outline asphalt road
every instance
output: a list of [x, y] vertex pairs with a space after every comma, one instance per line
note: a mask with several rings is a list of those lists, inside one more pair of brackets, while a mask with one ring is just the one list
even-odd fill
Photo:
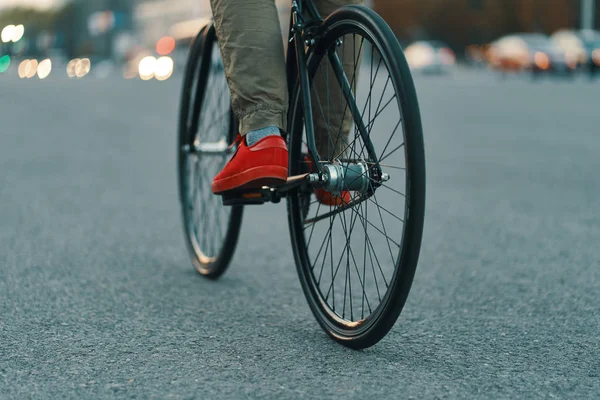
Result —
[[427, 214], [421, 260], [405, 310], [389, 335], [375, 347], [355, 352], [334, 343], [321, 331], [309, 310], [296, 277], [283, 204], [257, 208], [246, 214], [241, 240], [229, 272], [218, 282], [205, 281], [192, 268], [185, 252], [176, 192], [175, 134], [179, 81], [155, 82], [61, 78], [23, 81], [0, 75], [0, 398], [329, 398], [597, 398], [600, 394], [600, 178], [600, 144], [599, 83], [542, 82], [537, 84], [521, 79], [500, 80], [481, 73], [460, 72], [453, 78], [418, 78], [417, 82], [425, 133], [428, 168]]

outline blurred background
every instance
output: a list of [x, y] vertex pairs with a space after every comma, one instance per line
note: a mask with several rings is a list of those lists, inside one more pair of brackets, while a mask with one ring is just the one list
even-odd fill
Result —
[[[97, 76], [106, 76], [117, 72], [127, 78], [166, 80], [184, 65], [187, 46], [202, 24], [211, 14], [208, 0], [0, 0], [0, 27], [2, 35], [0, 46], [0, 73], [18, 74], [22, 78], [44, 78], [53, 74], [66, 74], [72, 78], [81, 78], [92, 71]], [[600, 18], [600, 9], [593, 0], [370, 0], [368, 4], [385, 17], [404, 46], [412, 68], [423, 73], [441, 74], [450, 73], [456, 64], [490, 68], [504, 73], [529, 71], [535, 76], [548, 73], [570, 76], [583, 73], [594, 77], [600, 68], [600, 34], [595, 29]], [[277, 0], [284, 36], [287, 31], [289, 0]]]
[[[0, 398], [197, 398], [201, 392], [207, 397], [348, 398], [401, 393], [408, 398], [598, 398], [600, 390], [598, 352], [600, 273], [600, 119], [598, 103], [600, 91], [600, 0], [371, 0], [369, 4], [387, 20], [402, 43], [414, 74], [423, 125], [427, 162], [427, 202], [423, 246], [413, 287], [398, 324], [381, 343], [365, 352], [345, 352], [324, 336], [312, 316], [298, 283], [289, 239], [285, 203], [247, 209], [232, 266], [218, 283], [200, 279], [189, 263], [183, 239], [177, 185], [177, 121], [184, 64], [189, 42], [210, 15], [208, 0], [0, 0]], [[290, 0], [277, 0], [285, 36]], [[368, 67], [359, 82], [369, 83]]]

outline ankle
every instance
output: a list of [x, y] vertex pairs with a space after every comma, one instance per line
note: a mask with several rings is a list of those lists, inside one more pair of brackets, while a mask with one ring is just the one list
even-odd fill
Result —
[[275, 126], [269, 126], [259, 129], [248, 132], [245, 136], [246, 143], [248, 146], [252, 146], [262, 139], [269, 136], [280, 136], [280, 129]]

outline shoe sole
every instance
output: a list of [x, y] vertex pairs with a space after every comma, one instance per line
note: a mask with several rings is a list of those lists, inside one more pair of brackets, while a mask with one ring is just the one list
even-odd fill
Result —
[[275, 166], [262, 166], [249, 169], [242, 172], [218, 181], [213, 182], [212, 187], [213, 193], [217, 195], [233, 190], [237, 191], [242, 190], [259, 189], [264, 186], [278, 186], [282, 185], [287, 181], [288, 171], [287, 167]]

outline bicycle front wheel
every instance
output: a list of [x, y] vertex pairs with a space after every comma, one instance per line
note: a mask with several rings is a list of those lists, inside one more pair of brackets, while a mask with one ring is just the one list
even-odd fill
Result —
[[243, 206], [224, 207], [219, 196], [212, 195], [211, 186], [212, 178], [224, 167], [230, 152], [229, 145], [233, 143], [237, 128], [231, 108], [231, 100], [213, 24], [202, 29], [191, 46], [183, 84], [180, 108], [178, 151], [179, 190], [186, 244], [190, 259], [198, 272], [208, 278], [215, 279], [222, 275], [231, 261], [239, 235], [243, 210]]
[[[404, 305], [412, 283], [419, 255], [423, 228], [425, 196], [425, 157], [420, 115], [415, 89], [407, 62], [397, 40], [384, 20], [371, 10], [361, 6], [348, 6], [338, 10], [327, 18], [320, 32], [318, 40], [308, 57], [307, 65], [311, 86], [311, 102], [314, 117], [322, 122], [315, 124], [315, 134], [321, 163], [343, 166], [364, 166], [365, 174], [378, 170], [387, 178], [363, 192], [348, 188], [352, 200], [346, 205], [324, 205], [313, 198], [310, 189], [297, 188], [288, 197], [288, 215], [295, 259], [301, 284], [311, 309], [322, 328], [336, 340], [351, 348], [367, 348], [382, 339], [394, 324]], [[301, 95], [297, 89], [292, 98], [289, 126], [290, 175], [297, 175], [306, 170], [306, 142]], [[345, 61], [343, 67], [352, 96], [340, 89], [343, 81], [333, 74], [335, 58]], [[365, 181], [367, 185], [375, 179], [368, 177]]]

